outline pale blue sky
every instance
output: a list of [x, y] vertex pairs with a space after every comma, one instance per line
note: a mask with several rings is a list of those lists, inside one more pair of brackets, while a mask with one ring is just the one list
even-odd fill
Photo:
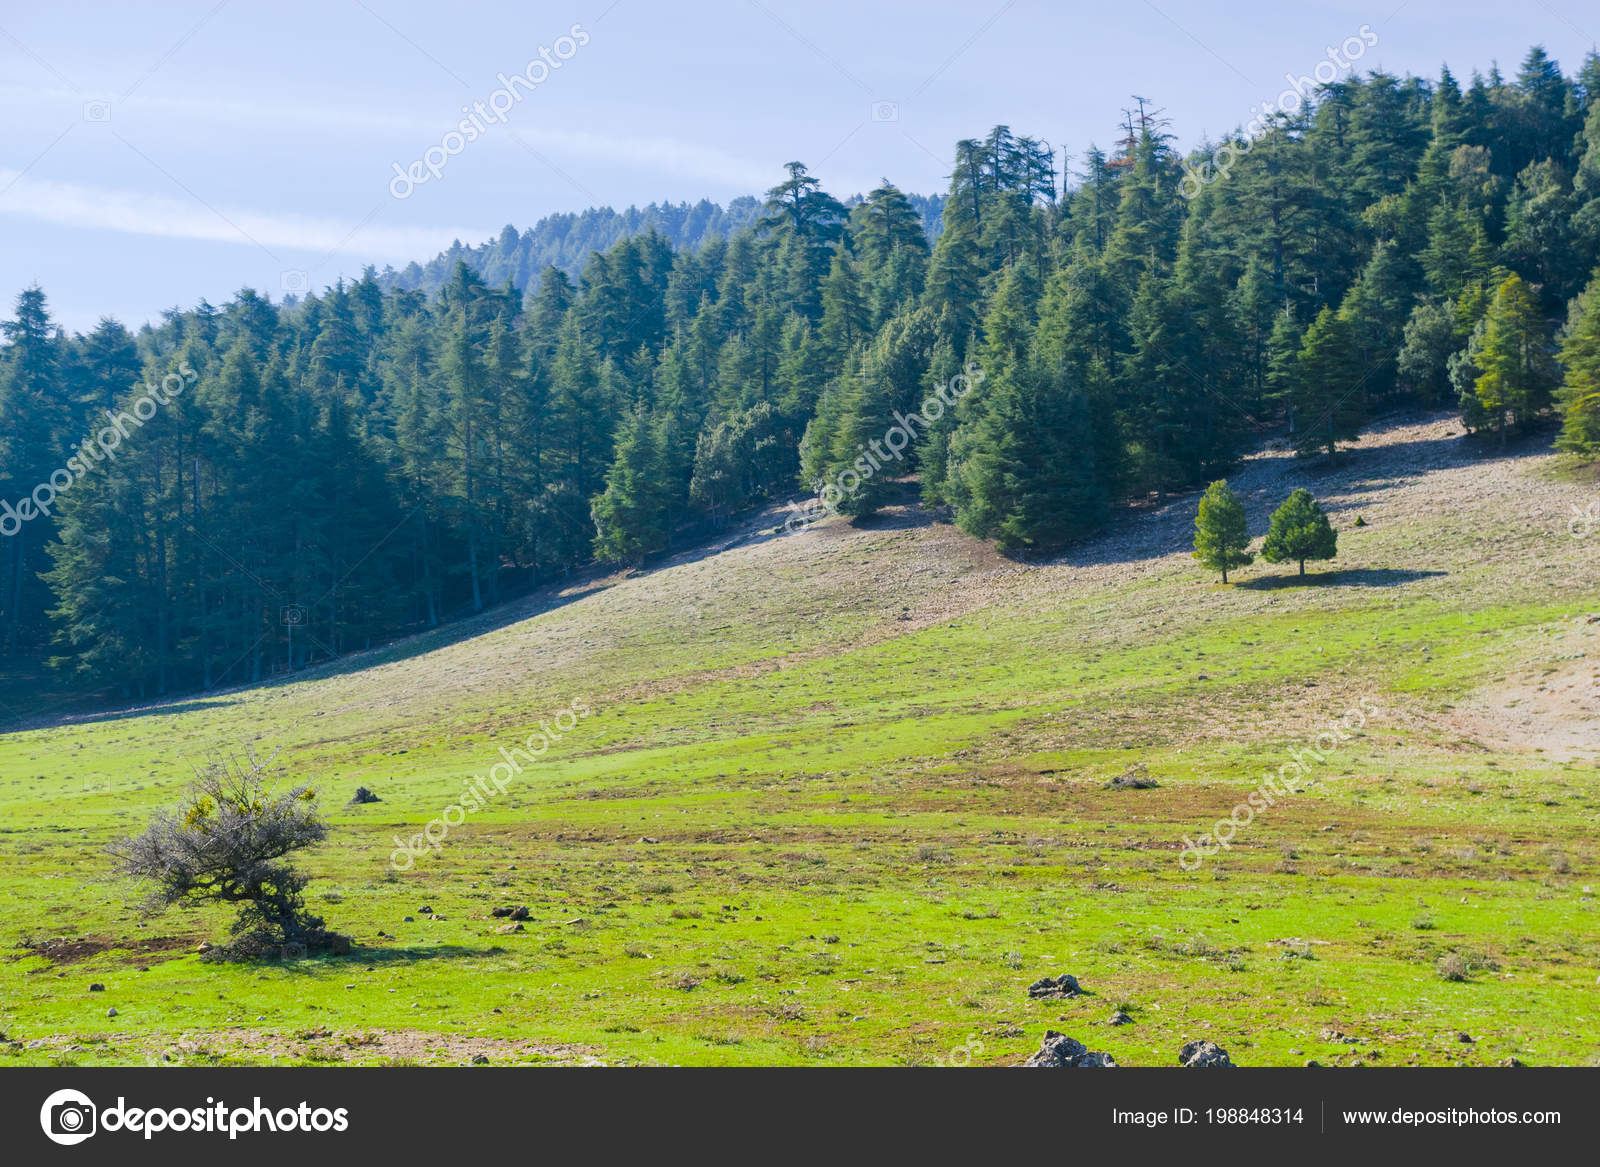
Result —
[[[4, 2], [0, 22], [0, 297], [38, 281], [64, 324], [82, 330], [107, 313], [134, 327], [172, 304], [221, 303], [246, 284], [279, 299], [304, 270], [314, 288], [373, 263], [426, 259], [456, 236], [471, 242], [554, 211], [662, 200], [727, 199], [771, 186], [785, 160], [804, 160], [838, 196], [866, 189], [884, 174], [909, 191], [942, 190], [952, 143], [1001, 122], [1074, 151], [1114, 140], [1118, 110], [1140, 93], [1165, 110], [1182, 146], [1231, 129], [1283, 90], [1285, 72], [1305, 73], [1365, 24], [1378, 39], [1358, 65], [1435, 76], [1444, 61], [1462, 76], [1497, 61], [1509, 75], [1531, 43], [1543, 43], [1570, 75], [1600, 34], [1600, 15], [1589, 0], [1335, 3], [1248, 6], [1211, 0], [1069, 4], [1038, 0], [895, 3], [772, 0], [429, 3], [412, 0], [169, 0], [159, 3]], [[501, 86], [496, 74], [518, 72], [577, 23], [589, 38], [571, 56], [403, 201], [390, 196], [393, 163], [412, 164]]]

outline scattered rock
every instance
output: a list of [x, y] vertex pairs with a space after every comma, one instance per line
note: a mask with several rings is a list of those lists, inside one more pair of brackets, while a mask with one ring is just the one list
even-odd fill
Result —
[[1314, 1059], [1308, 1059], [1304, 1064], [1306, 1068], [1321, 1068], [1321, 1064]]
[[1028, 997], [1036, 999], [1071, 999], [1084, 992], [1073, 974], [1062, 974], [1054, 978], [1046, 976], [1028, 986]]
[[1332, 1027], [1324, 1027], [1321, 1032], [1322, 1040], [1333, 1043], [1350, 1044], [1359, 1044], [1361, 1039], [1346, 1034]]
[[530, 918], [530, 912], [526, 904], [513, 907], [505, 906], [492, 909], [491, 916], [497, 918], [508, 918], [514, 920], [526, 920]]
[[487, 1065], [491, 1062], [488, 1056], [482, 1053], [472, 1056], [471, 1065]]
[[105, 986], [101, 983], [96, 982], [90, 984], [88, 991], [91, 992], [101, 992], [105, 991]]
[[510, 934], [525, 932], [525, 926], [520, 923], [508, 923], [497, 928], [495, 931], [500, 934]]
[[1116, 1063], [1108, 1053], [1089, 1050], [1081, 1043], [1070, 1037], [1055, 1031], [1047, 1031], [1040, 1048], [1022, 1064], [1027, 1067], [1038, 1068], [1116, 1068]]
[[1159, 783], [1148, 775], [1147, 766], [1143, 763], [1137, 763], [1103, 784], [1106, 789], [1149, 789], [1158, 787]]
[[1457, 1041], [1464, 1044], [1469, 1044], [1474, 1043], [1474, 1038], [1464, 1031], [1457, 1034]]
[[1130, 1024], [1133, 1020], [1129, 1014], [1124, 1011], [1119, 1009], [1112, 1014], [1107, 1024], [1114, 1026]]
[[1201, 1040], [1187, 1043], [1180, 1049], [1179, 1064], [1185, 1068], [1235, 1068], [1225, 1049], [1213, 1042]]
[[417, 915], [429, 915], [433, 914], [434, 910], [430, 905], [424, 905], [417, 910]]
[[1498, 1064], [1505, 1068], [1525, 1068], [1525, 1063], [1514, 1057], [1507, 1057]]
[[402, 922], [414, 922], [414, 917], [409, 915], [404, 917]]
[[358, 786], [353, 796], [347, 805], [357, 805], [381, 802], [381, 798], [364, 786]]
[[112, 1007], [107, 1010], [106, 1016], [109, 1018], [115, 1018], [118, 1014], [118, 1010], [114, 1007]]

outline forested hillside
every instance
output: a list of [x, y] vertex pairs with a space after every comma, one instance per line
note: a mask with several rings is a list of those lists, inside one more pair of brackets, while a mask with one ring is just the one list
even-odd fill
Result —
[[[1054, 550], [1092, 531], [1115, 500], [1196, 486], [1226, 466], [1262, 427], [1285, 423], [1306, 455], [1328, 454], [1394, 400], [1453, 405], [1489, 442], [1558, 409], [1566, 447], [1592, 454], [1600, 441], [1600, 57], [1592, 54], [1572, 79], [1536, 48], [1516, 76], [1401, 78], [1378, 73], [1332, 85], [1252, 140], [1180, 157], [1167, 122], [1139, 102], [1109, 152], [1091, 148], [1062, 174], [1049, 147], [1002, 127], [956, 144], [941, 232], [932, 248], [919, 210], [889, 181], [849, 207], [795, 161], [746, 227], [683, 249], [649, 225], [590, 258], [577, 281], [548, 266], [525, 298], [513, 262], [526, 237], [503, 236], [484, 275], [457, 261], [436, 295], [366, 276], [285, 308], [245, 289], [223, 307], [202, 304], [131, 333], [113, 321], [71, 338], [53, 326], [40, 289], [20, 295], [0, 366], [0, 642], [6, 652], [52, 651], [86, 683], [142, 694], [243, 683], [437, 621], [592, 560], [636, 563], [690, 531], [759, 501], [816, 491], [847, 515], [872, 511], [886, 479], [918, 474], [923, 495], [969, 532], [1009, 550]], [[948, 409], [926, 407], [961, 376], [966, 389]]]
[[[625, 238], [650, 232], [660, 234], [675, 250], [698, 249], [713, 235], [726, 239], [753, 224], [763, 212], [760, 200], [747, 196], [732, 200], [725, 208], [704, 198], [695, 204], [652, 203], [643, 208], [631, 207], [619, 212], [607, 206], [551, 215], [521, 233], [508, 224], [496, 238], [476, 247], [459, 242], [424, 264], [413, 262], [399, 272], [389, 268], [377, 276], [382, 290], [419, 290], [435, 296], [450, 279], [458, 262], [464, 262], [490, 284], [498, 286], [509, 280], [516, 288], [532, 293], [538, 289], [540, 274], [552, 266], [577, 279], [591, 254], [606, 251]], [[932, 241], [942, 226], [943, 195], [923, 196], [907, 195], [917, 210]]]

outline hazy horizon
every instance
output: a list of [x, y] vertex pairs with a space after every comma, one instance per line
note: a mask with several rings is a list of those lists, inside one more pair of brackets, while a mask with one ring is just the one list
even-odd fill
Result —
[[[4, 295], [38, 283], [65, 327], [84, 331], [105, 314], [136, 328], [169, 307], [224, 301], [245, 285], [281, 300], [287, 271], [305, 271], [314, 291], [372, 265], [424, 262], [456, 239], [472, 244], [556, 212], [759, 195], [799, 158], [840, 198], [867, 190], [886, 175], [904, 190], [931, 195], [945, 189], [952, 144], [1002, 122], [1077, 156], [1091, 143], [1111, 147], [1119, 113], [1139, 93], [1164, 112], [1181, 150], [1236, 128], [1344, 41], [1370, 29], [1357, 69], [1436, 77], [1445, 63], [1464, 79], [1495, 64], [1511, 75], [1526, 48], [1540, 42], [1570, 76], [1595, 44], [1578, 5], [1558, 0], [1519, 12], [1492, 5], [1410, 2], [1254, 12], [1246, 25], [1219, 3], [1134, 3], [1111, 11], [1039, 4], [875, 6], [753, 0], [657, 9], [626, 0], [565, 6], [482, 4], [439, 26], [420, 3], [287, 3], [267, 12], [209, 0], [142, 12], [106, 4], [70, 4], [0, 17], [0, 56], [12, 81], [0, 88], [13, 130], [0, 162]], [[397, 165], [414, 164], [545, 47], [550, 67], [537, 85], [513, 87], [517, 100], [405, 199], [392, 197]], [[577, 26], [587, 39], [563, 59], [553, 47]]]

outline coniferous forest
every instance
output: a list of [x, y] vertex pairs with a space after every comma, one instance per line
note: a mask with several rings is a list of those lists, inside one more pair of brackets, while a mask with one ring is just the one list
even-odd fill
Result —
[[[472, 612], [593, 561], [636, 565], [756, 504], [802, 497], [839, 478], [902, 416], [975, 363], [983, 380], [838, 508], [857, 516], [883, 504], [885, 480], [915, 477], [924, 501], [1010, 553], [1054, 552], [1093, 531], [1119, 501], [1201, 486], [1274, 426], [1308, 457], [1332, 456], [1370, 419], [1399, 404], [1453, 409], [1490, 445], [1549, 418], [1568, 450], [1600, 452], [1600, 55], [1569, 75], [1536, 47], [1514, 75], [1364, 76], [1333, 84], [1213, 165], [1223, 142], [1182, 157], [1169, 116], [1140, 98], [1121, 114], [1111, 146], [1068, 156], [1003, 125], [955, 145], [942, 217], [889, 182], [844, 203], [798, 161], [725, 238], [706, 223], [670, 237], [650, 221], [582, 262], [526, 271], [529, 248], [514, 238], [460, 256], [437, 280], [374, 273], [280, 305], [246, 288], [226, 304], [171, 311], [135, 332], [109, 319], [87, 334], [64, 335], [37, 287], [18, 296], [0, 355], [0, 651], [50, 656], [82, 685], [140, 696], [248, 683]], [[175, 390], [133, 426], [127, 412], [164, 382]], [[126, 432], [109, 452], [94, 440], [121, 415]]]

